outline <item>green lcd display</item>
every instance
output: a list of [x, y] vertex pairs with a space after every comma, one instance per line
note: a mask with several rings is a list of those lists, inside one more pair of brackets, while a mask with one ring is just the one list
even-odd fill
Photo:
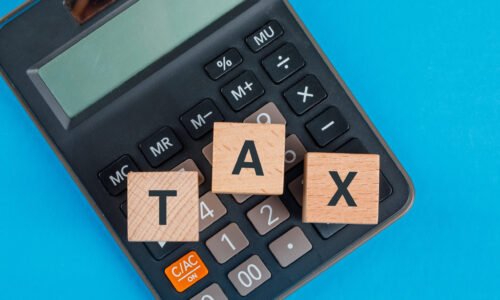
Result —
[[41, 65], [38, 74], [69, 118], [74, 117], [142, 70], [233, 8], [244, 0], [139, 0], [128, 8], [42, 66]]

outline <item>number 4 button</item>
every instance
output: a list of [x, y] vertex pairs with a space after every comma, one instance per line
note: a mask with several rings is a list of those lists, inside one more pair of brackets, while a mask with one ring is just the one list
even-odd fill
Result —
[[199, 231], [201, 232], [207, 228], [227, 213], [225, 206], [224, 206], [216, 195], [210, 192], [204, 194], [200, 199], [200, 206], [199, 210], [200, 212], [200, 216]]

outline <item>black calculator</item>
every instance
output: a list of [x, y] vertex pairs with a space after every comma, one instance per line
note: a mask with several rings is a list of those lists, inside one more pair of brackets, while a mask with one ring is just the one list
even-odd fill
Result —
[[[2, 23], [0, 31], [0, 64], [3, 75], [81, 189], [155, 296], [164, 299], [268, 299], [284, 297], [350, 252], [403, 215], [412, 205], [414, 192], [410, 179], [286, 0], [64, 0], [31, 1]], [[301, 222], [303, 156], [307, 152], [379, 153], [381, 164], [379, 225], [309, 224]], [[212, 124], [219, 121], [287, 124], [285, 190], [282, 196], [217, 195], [210, 193]], [[200, 172], [200, 241], [195, 243], [140, 243], [127, 241], [126, 178], [129, 171], [187, 170]], [[165, 276], [165, 270], [187, 253], [196, 253], [208, 271], [201, 279], [180, 268], [176, 280], [183, 281], [181, 290]], [[221, 235], [231, 240], [233, 252], [227, 250]]]

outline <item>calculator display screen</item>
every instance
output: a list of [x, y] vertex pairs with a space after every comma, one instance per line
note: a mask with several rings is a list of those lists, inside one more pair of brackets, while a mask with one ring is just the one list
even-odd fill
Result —
[[40, 77], [70, 119], [74, 117], [142, 70], [233, 8], [245, 0], [140, 0], [70, 47], [41, 67], [38, 72]]

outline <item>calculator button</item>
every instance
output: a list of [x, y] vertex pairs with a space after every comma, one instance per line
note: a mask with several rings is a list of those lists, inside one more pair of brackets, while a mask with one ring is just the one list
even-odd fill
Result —
[[302, 79], [286, 91], [284, 92], [284, 96], [290, 106], [296, 114], [301, 115], [311, 108], [316, 105], [327, 97], [327, 93], [326, 92], [316, 77], [312, 75], [308, 75]]
[[302, 206], [303, 192], [303, 174], [292, 181], [288, 184], [288, 187], [292, 195], [296, 201], [299, 205], [300, 206]]
[[325, 146], [332, 141], [344, 133], [350, 128], [347, 122], [336, 107], [332, 106], [325, 110], [320, 114], [306, 124], [306, 127], [317, 143], [321, 146]]
[[225, 207], [221, 202], [218, 197], [218, 196], [210, 192], [205, 193], [200, 199], [200, 205], [199, 209], [200, 213], [199, 226], [199, 230], [200, 232], [206, 229], [212, 224], [218, 220], [228, 212]]
[[237, 66], [243, 62], [243, 59], [240, 54], [236, 49], [233, 48], [228, 50], [222, 54], [206, 65], [205, 64], [205, 69], [209, 76], [214, 80], [215, 80], [221, 77], [232, 70]]
[[214, 283], [213, 284], [206, 288], [202, 291], [190, 299], [193, 300], [228, 300], [227, 296], [224, 293], [218, 284]]
[[120, 205], [120, 209], [122, 213], [125, 217], [126, 219], [127, 217], [127, 202], [125, 202]]
[[[335, 152], [346, 153], [356, 153], [365, 154], [369, 152], [360, 141], [359, 139], [352, 139], [346, 143], [336, 150]], [[383, 201], [391, 195], [393, 191], [392, 187], [385, 176], [382, 172], [380, 172], [379, 197], [380, 201]]]
[[216, 122], [223, 121], [224, 119], [222, 115], [218, 109], [213, 102], [209, 99], [205, 99], [191, 109], [179, 118], [181, 122], [188, 132], [193, 139], [198, 139], [209, 132], [213, 129], [213, 123]]
[[249, 245], [249, 242], [236, 223], [231, 223], [213, 236], [207, 240], [206, 244], [208, 248], [217, 261], [221, 264], [226, 262], [244, 249]]
[[213, 143], [211, 143], [202, 148], [202, 152], [205, 158], [206, 158], [210, 165], [212, 165], [213, 151]]
[[123, 192], [126, 188], [126, 182], [127, 174], [132, 171], [139, 171], [139, 169], [132, 159], [129, 155], [123, 155], [99, 173], [98, 176], [106, 189], [111, 195], [115, 196]]
[[289, 170], [298, 164], [303, 161], [306, 152], [307, 152], [305, 148], [302, 143], [296, 135], [291, 135], [286, 138], [285, 145], [285, 154], [284, 158], [285, 162], [285, 171]]
[[252, 197], [252, 195], [246, 194], [234, 194], [232, 195], [234, 199], [235, 199], [237, 203], [241, 204], [243, 203], [251, 197]]
[[265, 93], [264, 89], [262, 85], [251, 71], [246, 71], [240, 75], [222, 88], [221, 92], [228, 102], [232, 108], [236, 111], [240, 110], [258, 98]]
[[257, 231], [260, 235], [264, 235], [275, 228], [286, 220], [290, 217], [290, 213], [279, 198], [275, 196], [271, 196], [249, 211], [248, 210], [247, 216]]
[[167, 277], [178, 292], [182, 292], [190, 287], [203, 278], [208, 274], [208, 270], [204, 263], [199, 256], [196, 251], [190, 251], [182, 257], [165, 268], [164, 272]]
[[152, 167], [157, 167], [166, 161], [170, 158], [177, 153], [182, 150], [182, 146], [180, 142], [177, 137], [171, 129], [167, 127], [164, 127], [149, 137], [138, 146]]
[[272, 253], [282, 267], [287, 267], [294, 262], [304, 255], [312, 249], [312, 245], [301, 229], [298, 227], [294, 227], [284, 234], [269, 244], [269, 248]]
[[198, 174], [198, 184], [200, 185], [205, 181], [205, 177], [204, 176], [196, 164], [192, 159], [188, 159], [183, 162], [172, 169], [170, 170], [173, 171], [179, 171], [183, 172], [186, 171], [190, 171], [197, 172]]
[[230, 272], [227, 276], [241, 296], [246, 296], [258, 287], [271, 278], [271, 274], [260, 258], [255, 254], [248, 259]]
[[182, 245], [182, 243], [178, 242], [147, 242], [149, 243], [145, 243], [145, 245], [151, 254], [156, 260], [160, 260], [162, 259]]
[[327, 239], [334, 235], [334, 234], [338, 232], [346, 226], [345, 224], [313, 224], [322, 237], [323, 239]]
[[244, 123], [249, 123], [270, 124], [286, 124], [286, 120], [281, 113], [275, 104], [270, 102], [265, 105], [253, 113], [244, 120]]
[[279, 83], [281, 82], [306, 65], [304, 60], [295, 47], [291, 44], [285, 44], [262, 61], [264, 68], [274, 82]]
[[259, 51], [282, 35], [283, 35], [283, 30], [280, 24], [276, 20], [272, 20], [255, 32], [246, 38], [245, 40], [250, 49], [255, 52]]

